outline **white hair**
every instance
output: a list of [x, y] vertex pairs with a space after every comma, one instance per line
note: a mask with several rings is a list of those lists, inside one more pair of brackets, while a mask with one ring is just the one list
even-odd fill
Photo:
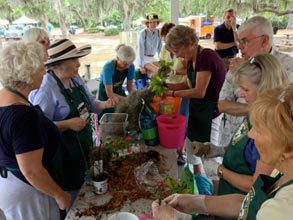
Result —
[[11, 43], [4, 47], [0, 52], [0, 81], [4, 87], [9, 87], [17, 89], [18, 88], [23, 88], [28, 86], [32, 84], [34, 76], [40, 68], [44, 65], [43, 63], [44, 55], [42, 46], [38, 42], [32, 43], [26, 43], [21, 41], [17, 42]]
[[49, 35], [48, 32], [41, 28], [33, 27], [35, 28], [31, 28], [27, 30], [26, 30], [22, 38], [23, 41], [27, 43], [32, 42], [36, 42], [39, 37], [45, 38], [49, 39]]
[[255, 35], [267, 35], [269, 38], [269, 43], [272, 47], [273, 41], [273, 29], [272, 24], [269, 20], [264, 17], [260, 16], [255, 16], [245, 21], [239, 28], [238, 32], [247, 31], [249, 31], [255, 33]]
[[132, 47], [130, 46], [128, 46], [124, 44], [119, 44], [116, 48], [117, 58], [122, 61], [130, 63], [134, 61], [135, 57], [135, 53]]

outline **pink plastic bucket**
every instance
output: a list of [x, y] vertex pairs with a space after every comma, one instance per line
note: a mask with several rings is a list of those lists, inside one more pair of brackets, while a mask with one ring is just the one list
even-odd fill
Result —
[[157, 119], [158, 129], [159, 135], [160, 145], [167, 148], [178, 148], [184, 145], [185, 137], [186, 121], [186, 117], [178, 114], [173, 114], [175, 115], [161, 115], [156, 118]]

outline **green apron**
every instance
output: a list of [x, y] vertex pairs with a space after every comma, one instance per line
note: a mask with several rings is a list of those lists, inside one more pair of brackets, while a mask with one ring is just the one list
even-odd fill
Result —
[[269, 192], [278, 180], [280, 179], [281, 175], [279, 175], [276, 177], [272, 177], [265, 175], [261, 174], [257, 179], [254, 184], [250, 191], [249, 191], [244, 200], [241, 207], [239, 216], [238, 220], [255, 220], [256, 218], [257, 213], [259, 210], [261, 206], [265, 201], [274, 197], [279, 190], [286, 186], [293, 184], [293, 180], [291, 180], [284, 184], [276, 190]]
[[[248, 131], [251, 129], [251, 125], [248, 117], [246, 117], [240, 126], [237, 131], [233, 136], [226, 152], [223, 159], [223, 165], [228, 169], [234, 172], [245, 175], [250, 175], [251, 177], [254, 173], [250, 170], [246, 160], [245, 157], [244, 150], [245, 152], [245, 147], [249, 138], [247, 135]], [[233, 186], [228, 182], [223, 179], [220, 179], [219, 184], [218, 191], [218, 195], [232, 194], [235, 193], [246, 194], [246, 193], [238, 189]]]
[[[57, 182], [61, 185], [63, 189], [67, 191], [71, 191], [80, 189], [84, 181], [85, 173], [88, 168], [88, 160], [89, 152], [93, 145], [92, 134], [92, 130], [89, 120], [84, 129], [78, 132], [71, 130], [67, 130], [62, 133], [62, 138], [61, 145], [58, 149], [56, 154], [54, 158], [54, 166], [56, 171], [57, 177]], [[90, 102], [87, 96], [84, 88], [72, 79], [72, 81], [75, 87], [71, 89], [66, 89], [63, 84], [57, 76], [52, 72], [52, 74], [56, 81], [70, 108], [70, 114], [63, 120], [69, 119], [75, 117], [81, 117], [79, 105], [80, 106], [83, 102], [88, 112]]]
[[[115, 60], [113, 60], [114, 68], [115, 72], [112, 79], [113, 91], [115, 93], [122, 96], [126, 96], [122, 86], [124, 81], [128, 74], [128, 69], [126, 69], [121, 72], [117, 70], [117, 61]], [[108, 100], [108, 95], [107, 97], [105, 86], [103, 82], [101, 82], [99, 86], [99, 94], [98, 99], [102, 101], [104, 101]], [[113, 108], [109, 108], [102, 111], [98, 114], [98, 118], [100, 119], [105, 113], [113, 113], [115, 109]]]
[[[217, 101], [207, 99], [205, 96], [203, 99], [190, 99], [189, 110], [187, 137], [192, 141], [209, 142], [210, 140], [212, 121], [217, 108]], [[190, 63], [189, 61], [187, 69], [187, 75], [190, 80], [192, 84], [192, 88], [194, 88], [196, 84], [196, 71], [194, 71], [191, 61]], [[196, 64], [198, 64], [198, 56], [200, 52], [200, 46], [198, 46]]]

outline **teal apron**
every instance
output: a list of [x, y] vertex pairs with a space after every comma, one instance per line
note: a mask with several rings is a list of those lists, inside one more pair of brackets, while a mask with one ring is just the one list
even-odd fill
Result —
[[[88, 168], [88, 160], [89, 152], [93, 145], [92, 134], [92, 130], [89, 119], [84, 129], [78, 132], [71, 130], [67, 130], [62, 133], [62, 138], [61, 145], [58, 149], [56, 154], [54, 158], [54, 166], [56, 171], [57, 177], [57, 182], [61, 185], [63, 189], [67, 191], [71, 191], [80, 189], [84, 181], [85, 173]], [[52, 75], [56, 81], [70, 108], [70, 112], [68, 116], [63, 120], [66, 120], [75, 117], [81, 117], [81, 110], [80, 106], [84, 103], [84, 107], [83, 110], [89, 110], [90, 102], [86, 94], [86, 92], [83, 86], [77, 84], [73, 79], [71, 80], [75, 87], [71, 89], [66, 89], [63, 84], [57, 76], [52, 72]]]
[[[214, 117], [215, 113], [217, 109], [217, 101], [209, 100], [205, 97], [202, 99], [191, 99], [190, 98], [188, 123], [187, 136], [190, 140], [190, 141], [209, 142], [210, 140], [212, 121]], [[193, 70], [192, 62], [188, 62], [187, 74], [192, 84], [192, 88], [194, 88], [196, 83], [196, 71]], [[200, 46], [198, 46], [196, 62], [198, 66], [198, 58], [200, 51]]]
[[[113, 61], [115, 72], [112, 79], [113, 87], [113, 91], [114, 93], [122, 96], [126, 96], [122, 86], [124, 81], [128, 74], [128, 69], [126, 69], [121, 72], [117, 70], [117, 62], [118, 61], [114, 60]], [[99, 86], [99, 94], [98, 99], [102, 101], [104, 101], [108, 100], [108, 96], [107, 96], [105, 87], [104, 83], [101, 82]], [[102, 111], [98, 114], [99, 119], [101, 119], [102, 115], [106, 113], [113, 113], [115, 109], [113, 108], [109, 108]]]
[[279, 190], [286, 186], [293, 184], [293, 180], [291, 180], [281, 186], [276, 190], [272, 191], [271, 190], [277, 181], [280, 179], [281, 175], [279, 175], [276, 177], [272, 177], [264, 175], [261, 174], [255, 182], [253, 186], [249, 192], [246, 196], [243, 202], [241, 207], [239, 216], [238, 220], [255, 220], [256, 218], [257, 213], [259, 210], [261, 206], [265, 201], [274, 197]]
[[[226, 152], [223, 159], [223, 165], [228, 169], [234, 172], [245, 175], [250, 175], [251, 177], [254, 173], [250, 170], [244, 155], [245, 147], [249, 138], [247, 135], [248, 131], [251, 129], [251, 125], [247, 116], [243, 121], [236, 133], [233, 136]], [[218, 195], [235, 194], [233, 193], [240, 194], [247, 194], [239, 189], [238, 189], [233, 186], [228, 182], [225, 180], [221, 178], [219, 182], [218, 191]], [[223, 218], [217, 217], [217, 220], [220, 219], [236, 219], [234, 218]]]

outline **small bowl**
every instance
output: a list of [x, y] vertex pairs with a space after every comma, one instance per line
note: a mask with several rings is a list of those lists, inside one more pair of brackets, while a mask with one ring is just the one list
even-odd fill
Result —
[[129, 212], [118, 212], [110, 216], [111, 217], [107, 220], [139, 220], [139, 218], [135, 215]]

